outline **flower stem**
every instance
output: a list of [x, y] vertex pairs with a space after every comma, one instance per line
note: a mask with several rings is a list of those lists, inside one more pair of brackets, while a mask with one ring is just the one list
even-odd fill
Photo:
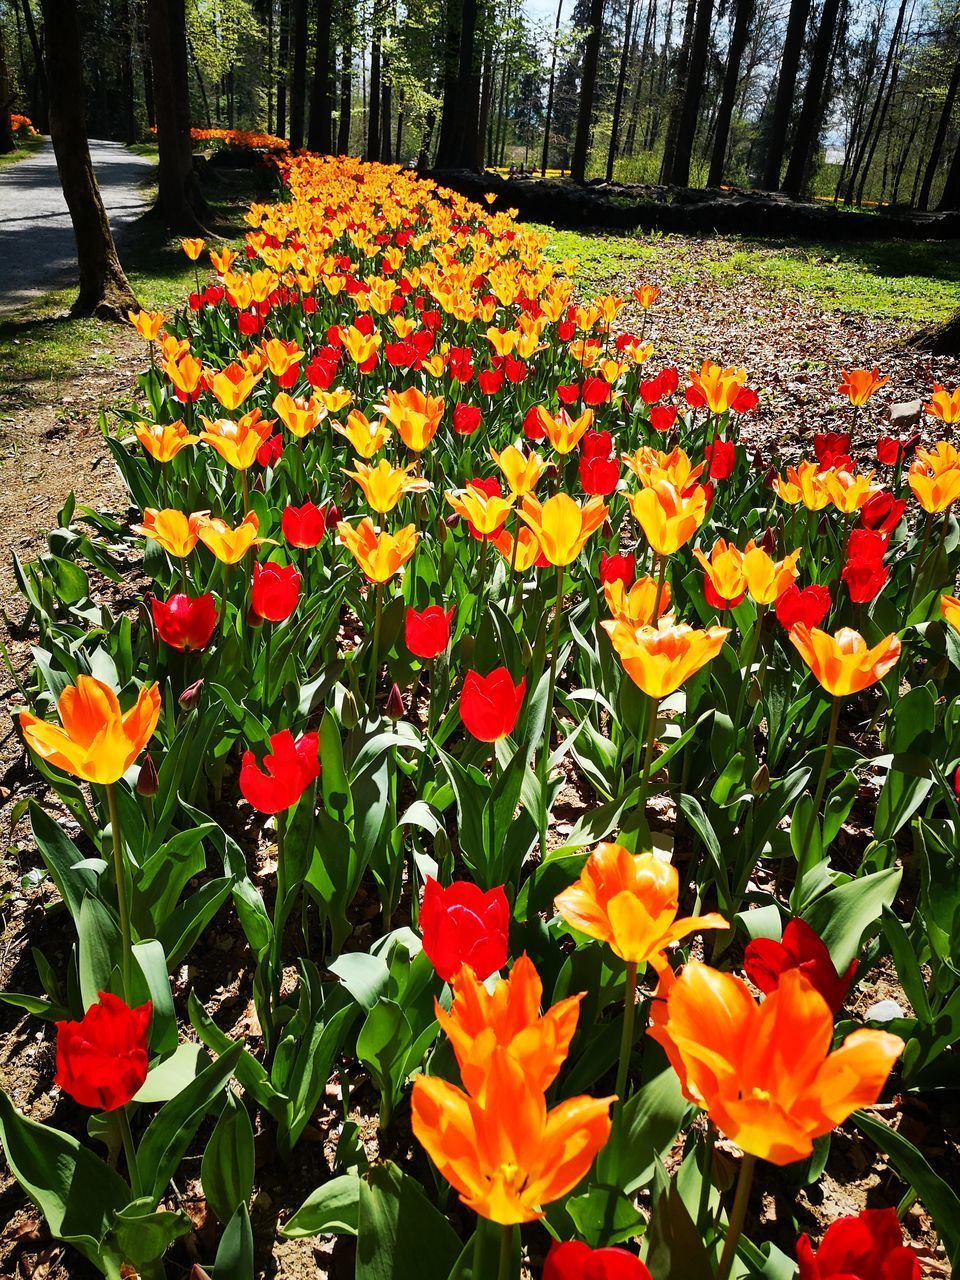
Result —
[[656, 700], [651, 697], [647, 696], [646, 701], [647, 712], [646, 737], [637, 807], [641, 817], [645, 816], [646, 801], [654, 748], [658, 706]]
[[650, 623], [653, 627], [657, 627], [660, 611], [660, 606], [664, 588], [667, 568], [667, 556], [659, 556], [657, 585]]
[[558, 652], [560, 645], [560, 634], [564, 595], [564, 566], [557, 566], [556, 607], [553, 628], [550, 661], [550, 669], [543, 744], [538, 767], [541, 795], [540, 830], [540, 855], [543, 860], [547, 852], [547, 789], [548, 767], [557, 676]]
[[118, 1120], [131, 1187], [135, 1198], [140, 1198], [142, 1190], [135, 1147], [131, 1130], [128, 1111], [129, 1103], [118, 1109]]
[[[513, 1245], [514, 1229], [513, 1225], [503, 1225], [501, 1229], [500, 1249], [498, 1275], [498, 1280], [510, 1280], [513, 1261]], [[476, 1280], [482, 1280], [478, 1276]]]
[[370, 673], [368, 677], [367, 697], [368, 709], [372, 710], [375, 702], [377, 681], [379, 669], [379, 655], [382, 619], [383, 585], [378, 583], [375, 589], [375, 615], [372, 648], [372, 656]]
[[831, 716], [826, 745], [814, 798], [812, 812], [803, 843], [803, 852], [798, 871], [796, 890], [799, 891], [807, 865], [814, 827], [818, 820], [832, 761], [838, 730], [841, 700], [835, 696], [832, 700]]
[[908, 619], [917, 589], [920, 584], [926, 553], [931, 535], [933, 518], [932, 514], [928, 513], [926, 517], [923, 538], [919, 551], [903, 614], [904, 622]]
[[624, 1017], [621, 1040], [618, 1070], [615, 1091], [617, 1100], [615, 1104], [615, 1114], [619, 1116], [625, 1103], [629, 1072], [629, 1066], [633, 1045], [636, 1015], [637, 962], [626, 962], [624, 1000]]
[[715, 1280], [728, 1280], [744, 1224], [756, 1161], [756, 1157], [746, 1153], [741, 1162], [733, 1207], [729, 1221], [723, 1250]]
[[117, 901], [122, 945], [121, 966], [124, 995], [128, 1003], [132, 1001], [131, 978], [132, 945], [129, 912], [126, 891], [126, 869], [123, 848], [119, 809], [116, 791], [116, 784], [112, 783], [105, 786], [111, 827], [111, 837], [115, 878], [117, 889]]

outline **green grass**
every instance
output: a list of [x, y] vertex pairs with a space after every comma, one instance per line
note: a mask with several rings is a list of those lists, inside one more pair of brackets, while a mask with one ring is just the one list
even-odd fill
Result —
[[17, 163], [35, 154], [42, 147], [44, 140], [41, 136], [29, 137], [17, 140], [17, 145], [11, 153], [0, 154], [0, 169]]
[[737, 289], [756, 281], [772, 293], [787, 292], [838, 312], [925, 323], [944, 318], [960, 307], [960, 258], [935, 242], [874, 241], [855, 243], [762, 241], [728, 237], [703, 239], [657, 233], [583, 233], [540, 227], [549, 233], [548, 256], [556, 262], [566, 257], [579, 260], [578, 280], [586, 294], [598, 293], [616, 282], [621, 291], [631, 276], [671, 285], [694, 282], [702, 277]]

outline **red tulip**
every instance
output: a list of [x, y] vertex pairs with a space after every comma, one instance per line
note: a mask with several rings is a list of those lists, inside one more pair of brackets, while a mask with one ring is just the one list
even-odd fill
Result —
[[150, 602], [154, 625], [159, 636], [167, 645], [180, 651], [194, 651], [204, 649], [209, 643], [216, 625], [217, 615], [213, 594], [205, 594], [194, 598], [182, 593], [175, 593], [165, 602], [152, 598]]
[[326, 530], [326, 509], [308, 501], [300, 507], [287, 506], [283, 509], [281, 517], [281, 526], [284, 537], [289, 545], [299, 548], [313, 548], [321, 541]]
[[853, 603], [866, 603], [872, 601], [882, 590], [888, 580], [889, 572], [883, 561], [888, 541], [887, 537], [879, 532], [865, 529], [853, 529], [848, 540], [847, 556], [841, 577], [846, 584]]
[[736, 448], [734, 442], [719, 439], [715, 439], [705, 448], [705, 459], [708, 465], [709, 478], [720, 481], [727, 479], [732, 473], [736, 464]]
[[744, 967], [749, 978], [765, 995], [776, 989], [783, 974], [790, 970], [799, 969], [835, 1013], [842, 1007], [857, 969], [857, 961], [853, 960], [842, 975], [838, 974], [825, 944], [816, 932], [800, 918], [793, 918], [787, 923], [780, 941], [764, 938], [754, 939], [747, 945], [744, 956]]
[[676, 405], [654, 405], [650, 410], [650, 425], [652, 429], [661, 432], [666, 432], [672, 429], [676, 422], [679, 410]]
[[271, 753], [264, 757], [264, 770], [258, 767], [253, 751], [247, 750], [242, 757], [239, 779], [240, 790], [246, 800], [261, 813], [274, 814], [287, 809], [296, 803], [320, 773], [319, 750], [319, 735], [315, 732], [306, 733], [295, 739], [290, 731], [286, 729], [270, 736]]
[[634, 582], [636, 572], [635, 559], [632, 555], [622, 554], [607, 554], [603, 553], [601, 557], [599, 578], [602, 585], [618, 580], [622, 582], [626, 591]]
[[757, 392], [752, 388], [745, 386], [738, 392], [730, 407], [732, 411], [740, 414], [752, 411], [759, 405], [759, 397]]
[[455, 406], [453, 413], [453, 427], [455, 432], [462, 435], [470, 435], [479, 427], [481, 420], [481, 409], [477, 406], [470, 405], [465, 403], [460, 403]]
[[637, 1256], [623, 1249], [617, 1248], [592, 1249], [583, 1242], [573, 1241], [564, 1243], [554, 1243], [544, 1265], [542, 1280], [650, 1280], [650, 1272]]
[[583, 402], [589, 406], [597, 406], [606, 402], [610, 399], [611, 390], [610, 385], [604, 378], [590, 376], [584, 380], [581, 391]]
[[618, 459], [595, 456], [582, 456], [579, 463], [579, 474], [581, 485], [585, 494], [593, 496], [607, 496], [615, 491], [619, 479], [620, 469]]
[[558, 400], [562, 406], [568, 407], [572, 405], [579, 399], [580, 393], [580, 387], [579, 383], [572, 383], [568, 384], [561, 384], [556, 388], [556, 392]]
[[424, 660], [431, 660], [444, 651], [449, 643], [452, 617], [454, 613], [453, 607], [446, 613], [440, 605], [432, 605], [419, 612], [409, 606], [406, 611], [404, 636], [407, 649], [416, 656]]
[[799, 623], [802, 623], [811, 628], [818, 627], [827, 614], [831, 606], [830, 592], [825, 586], [813, 584], [802, 589], [793, 583], [778, 599], [775, 606], [776, 617], [788, 632]]
[[612, 434], [608, 431], [589, 430], [584, 435], [580, 443], [580, 454], [583, 459], [601, 458], [605, 460], [609, 458], [613, 449]]
[[821, 470], [826, 470], [832, 467], [850, 463], [848, 451], [850, 447], [851, 438], [850, 433], [828, 432], [814, 434], [813, 441], [814, 452]]
[[294, 566], [284, 566], [271, 562], [259, 563], [254, 564], [251, 594], [252, 609], [257, 616], [270, 622], [281, 622], [292, 614], [299, 600], [300, 586], [300, 575]]
[[272, 466], [281, 458], [283, 447], [282, 435], [278, 434], [268, 438], [258, 449], [256, 457], [258, 465], [264, 468]]
[[922, 1280], [920, 1262], [916, 1253], [903, 1243], [902, 1231], [895, 1208], [862, 1210], [858, 1215], [837, 1219], [829, 1225], [815, 1253], [806, 1234], [799, 1239], [797, 1249], [800, 1280]]
[[864, 504], [859, 513], [859, 525], [864, 528], [886, 533], [892, 532], [900, 524], [906, 507], [906, 500], [896, 498], [888, 492], [882, 491], [871, 496]]
[[917, 434], [903, 439], [890, 436], [881, 436], [878, 440], [876, 446], [876, 454], [879, 462], [884, 465], [895, 466], [900, 463], [915, 449], [920, 438]]
[[57, 1021], [56, 1070], [55, 1083], [81, 1105], [105, 1111], [116, 1110], [132, 1100], [145, 1081], [148, 1069], [147, 1036], [152, 1010], [151, 1001], [133, 1009], [115, 995], [99, 992], [99, 1003], [90, 1006], [80, 1021]]
[[507, 964], [510, 909], [503, 887], [498, 886], [486, 892], [470, 882], [454, 882], [445, 888], [430, 877], [425, 884], [419, 920], [424, 950], [442, 981], [450, 981], [465, 963], [481, 982]]
[[533, 405], [526, 413], [523, 423], [523, 431], [526, 438], [532, 441], [539, 441], [545, 439], [546, 433], [541, 423], [539, 412], [539, 406]]
[[461, 719], [468, 732], [479, 741], [491, 743], [506, 736], [513, 730], [523, 701], [526, 682], [524, 677], [515, 686], [506, 667], [499, 667], [484, 677], [468, 669], [461, 692], [459, 706]]

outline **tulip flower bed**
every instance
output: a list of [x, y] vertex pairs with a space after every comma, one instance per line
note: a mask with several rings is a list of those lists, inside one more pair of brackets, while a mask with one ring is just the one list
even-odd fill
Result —
[[[844, 371], [841, 414], [798, 466], [759, 465], [740, 442], [741, 422], [763, 406], [745, 371], [706, 362], [687, 373], [657, 360], [658, 287], [639, 285], [640, 331], [623, 332], [619, 297], [577, 304], [572, 262], [552, 267], [537, 234], [400, 170], [304, 155], [281, 161], [288, 204], [252, 206], [241, 252], [186, 242], [197, 288], [182, 313], [131, 316], [150, 353], [136, 404], [105, 437], [139, 517], [128, 526], [70, 502], [39, 561], [16, 567], [36, 640], [19, 726], [50, 803], [28, 802], [33, 835], [70, 941], [62, 967], [35, 951], [41, 995], [5, 993], [56, 1037], [56, 1085], [76, 1103], [72, 1126], [33, 1122], [0, 1093], [0, 1139], [12, 1172], [58, 1238], [105, 1276], [180, 1274], [193, 1261], [217, 1280], [248, 1280], [271, 1250], [249, 1208], [266, 1167], [279, 1182], [313, 1137], [317, 1186], [278, 1226], [284, 1240], [339, 1240], [344, 1275], [438, 1280], [851, 1277], [915, 1280], [922, 1268], [900, 1221], [918, 1199], [953, 1264], [960, 1258], [960, 1203], [947, 1167], [934, 1167], [896, 1123], [901, 1099], [947, 1088], [956, 1080], [960, 895], [960, 602], [957, 598], [960, 390], [929, 386], [921, 436], [892, 439], [880, 425], [878, 370]], [[811, 1236], [760, 1222], [754, 1178], [793, 1199], [821, 1179], [841, 1125], [889, 1161], [882, 1198]], [[212, 932], [243, 935], [228, 975], [252, 1010], [243, 1027], [202, 994]], [[870, 1008], [857, 989], [879, 970], [900, 986], [902, 1006]], [[176, 1188], [197, 1180], [205, 1203], [202, 1232]], [[97, 597], [111, 583], [123, 608]]]

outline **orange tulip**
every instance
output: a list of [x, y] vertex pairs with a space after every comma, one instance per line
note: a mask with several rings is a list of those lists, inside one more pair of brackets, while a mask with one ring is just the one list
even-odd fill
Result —
[[490, 495], [475, 485], [468, 484], [462, 491], [445, 493], [445, 499], [460, 518], [466, 520], [480, 536], [487, 537], [501, 529], [513, 505], [514, 497], [504, 498], [497, 494]]
[[[620, 578], [604, 584], [604, 593], [607, 606], [614, 619], [636, 626], [651, 624], [658, 588], [658, 581], [647, 575], [636, 580], [627, 592]], [[663, 615], [669, 607], [671, 596], [670, 584], [664, 581], [660, 594], [658, 617]]]
[[180, 241], [183, 252], [192, 261], [196, 261], [203, 250], [205, 242], [202, 238], [185, 238]]
[[636, 493], [627, 493], [627, 499], [634, 517], [640, 525], [651, 547], [660, 556], [672, 555], [691, 538], [704, 521], [707, 510], [707, 495], [702, 486], [696, 485], [685, 493], [666, 480], [660, 480]]
[[185, 558], [191, 554], [197, 544], [201, 522], [205, 517], [205, 513], [195, 513], [190, 515], [173, 509], [156, 510], [148, 508], [145, 512], [143, 524], [134, 526], [134, 532], [156, 541], [167, 553], [174, 557]]
[[400, 571], [415, 552], [418, 536], [415, 525], [404, 526], [395, 536], [383, 531], [378, 533], [371, 519], [367, 516], [354, 526], [342, 520], [336, 527], [340, 541], [351, 553], [369, 580], [377, 584], [383, 584]]
[[830, 503], [830, 495], [823, 480], [823, 474], [816, 463], [804, 460], [797, 468], [791, 466], [786, 469], [786, 478], [776, 477], [773, 483], [774, 491], [781, 500], [795, 506], [801, 503], [810, 511], [822, 510]]
[[369, 336], [353, 326], [341, 330], [343, 344], [353, 362], [359, 366], [363, 365], [375, 355], [382, 342], [381, 336], [375, 332]]
[[960, 599], [947, 595], [943, 595], [941, 599], [941, 613], [945, 621], [956, 630], [960, 633]]
[[932, 450], [918, 449], [916, 457], [909, 468], [908, 482], [919, 503], [928, 514], [937, 514], [946, 511], [960, 496], [960, 456], [955, 448], [946, 442], [939, 442]]
[[406, 447], [415, 452], [423, 452], [432, 441], [441, 422], [444, 408], [444, 399], [427, 395], [415, 388], [409, 388], [401, 393], [388, 391], [386, 395], [386, 404], [378, 407], [395, 428]]
[[546, 462], [538, 453], [532, 451], [525, 455], [517, 446], [511, 444], [499, 453], [491, 449], [491, 456], [502, 472], [512, 493], [518, 497], [524, 497], [533, 492], [546, 467]]
[[790, 632], [790, 639], [822, 687], [834, 697], [844, 697], [863, 690], [883, 678], [898, 662], [901, 650], [900, 639], [893, 633], [870, 649], [860, 633], [848, 628], [842, 628], [833, 635], [799, 622]]
[[240, 562], [251, 548], [259, 545], [261, 541], [258, 537], [259, 524], [258, 517], [254, 512], [249, 512], [237, 527], [233, 528], [222, 519], [208, 516], [202, 517], [199, 526], [199, 536], [201, 540], [221, 563], [232, 565]]
[[633, 291], [633, 296], [638, 305], [645, 310], [654, 304], [661, 295], [661, 289], [655, 285], [649, 284], [643, 284]]
[[637, 477], [644, 487], [650, 487], [659, 481], [667, 481], [681, 491], [689, 490], [700, 477], [705, 464], [694, 465], [690, 457], [682, 447], [677, 446], [669, 454], [646, 445], [641, 447], [632, 455], [626, 455], [624, 459], [626, 465]]
[[380, 514], [385, 514], [394, 509], [405, 494], [425, 492], [432, 487], [428, 481], [413, 475], [414, 466], [395, 468], [384, 457], [374, 466], [357, 461], [355, 470], [343, 469], [345, 474], [352, 478], [362, 490], [370, 508]]
[[850, 371], [842, 370], [842, 380], [838, 388], [838, 393], [847, 396], [851, 404], [855, 406], [861, 406], [867, 403], [874, 393], [889, 382], [889, 377], [880, 377], [878, 367], [871, 370], [855, 369]]
[[201, 415], [204, 428], [199, 439], [213, 448], [228, 465], [238, 470], [246, 470], [256, 461], [257, 453], [272, 431], [273, 420], [262, 420], [259, 409], [253, 409], [238, 420], [220, 419], [213, 421]]
[[564, 456], [573, 450], [593, 423], [594, 416], [592, 409], [587, 409], [574, 421], [563, 408], [554, 416], [544, 406], [539, 406], [537, 410], [539, 424], [545, 432], [550, 443], [556, 452]]
[[782, 974], [777, 988], [758, 1005], [744, 981], [692, 961], [674, 982], [667, 981], [665, 1007], [654, 1018], [648, 1034], [664, 1047], [677, 1070], [688, 1098], [707, 1112], [717, 1128], [748, 1154], [781, 1166], [809, 1156], [815, 1139], [832, 1131], [857, 1109], [875, 1103], [904, 1044], [901, 1039], [882, 1031], [862, 1029], [852, 1033], [831, 1053], [834, 1030], [831, 1008], [799, 969]]
[[747, 589], [751, 597], [757, 604], [768, 605], [776, 602], [783, 593], [796, 581], [798, 574], [797, 566], [801, 553], [799, 548], [782, 560], [776, 561], [760, 546], [751, 540], [743, 551], [742, 570]]
[[577, 558], [591, 535], [601, 526], [609, 510], [600, 497], [590, 497], [581, 505], [566, 493], [559, 493], [542, 503], [531, 495], [524, 498], [519, 515], [535, 535], [545, 558], [554, 566], [567, 566]]
[[142, 310], [137, 312], [129, 311], [128, 318], [140, 336], [149, 344], [155, 342], [165, 321], [166, 317], [162, 311], [150, 312]]
[[191, 397], [203, 380], [203, 365], [187, 350], [176, 360], [168, 359], [162, 367], [164, 372], [174, 386], [183, 396]]
[[831, 468], [821, 473], [820, 482], [829, 499], [837, 510], [845, 514], [852, 514], [859, 510], [872, 496], [880, 490], [880, 486], [873, 484], [873, 471], [859, 477], [852, 472]]
[[667, 966], [666, 952], [669, 947], [692, 934], [708, 929], [727, 929], [729, 925], [720, 914], [712, 913], [699, 917], [679, 917], [679, 876], [675, 867], [651, 853], [633, 854], [616, 843], [601, 843], [587, 861], [578, 880], [555, 898], [556, 909], [567, 924], [578, 931], [608, 944], [617, 956], [628, 963], [639, 965], [651, 964], [658, 972]]
[[601, 626], [606, 630], [627, 674], [649, 697], [658, 700], [672, 693], [718, 654], [729, 632], [729, 628], [711, 627], [698, 631], [686, 624], [676, 623], [672, 614], [658, 620], [657, 626], [634, 626], [623, 621], [602, 620]]
[[508, 564], [512, 564], [517, 573], [525, 573], [536, 565], [541, 555], [541, 548], [536, 536], [530, 528], [524, 526], [519, 529], [516, 539], [505, 530], [489, 539]]
[[719, 415], [728, 411], [746, 384], [746, 370], [732, 367], [724, 368], [709, 360], [703, 362], [699, 371], [689, 370], [690, 383], [702, 394], [711, 412]]
[[141, 422], [136, 423], [134, 428], [137, 439], [146, 452], [152, 456], [157, 462], [166, 463], [172, 460], [182, 449], [198, 442], [199, 436], [189, 433], [181, 419], [173, 423], [164, 425]]
[[142, 687], [132, 708], [123, 713], [113, 689], [97, 679], [81, 673], [75, 686], [67, 686], [59, 697], [57, 706], [62, 727], [44, 721], [25, 710], [20, 713], [19, 722], [27, 744], [46, 763], [86, 781], [108, 786], [117, 782], [137, 758], [153, 734], [159, 718], [161, 701], [158, 683]]
[[298, 439], [302, 439], [316, 428], [327, 412], [323, 404], [314, 397], [307, 399], [298, 399], [282, 391], [273, 400], [272, 407], [288, 430]]
[[274, 377], [281, 378], [296, 364], [302, 360], [304, 354], [295, 340], [289, 341], [273, 338], [263, 343], [262, 349], [267, 365]]
[[248, 398], [257, 380], [255, 376], [238, 363], [232, 363], [222, 370], [213, 374], [209, 381], [210, 389], [216, 398], [229, 412], [233, 412]]
[[718, 598], [732, 605], [739, 602], [745, 593], [747, 585], [744, 573], [744, 553], [732, 543], [728, 544], [723, 538], [718, 538], [714, 544], [709, 559], [700, 548], [695, 548], [693, 553], [704, 569], [707, 578]]
[[933, 391], [930, 403], [924, 406], [925, 411], [945, 424], [950, 425], [960, 423], [960, 385], [951, 392], [942, 384], [934, 382]]
[[355, 409], [348, 416], [345, 426], [337, 422], [333, 423], [334, 430], [348, 440], [354, 450], [361, 458], [370, 459], [388, 442], [392, 434], [382, 418], [376, 423], [371, 423], [363, 413]]
[[570, 1043], [576, 1030], [582, 993], [566, 998], [540, 1015], [542, 983], [533, 962], [524, 954], [515, 962], [508, 978], [499, 980], [491, 992], [477, 979], [470, 965], [463, 965], [453, 981], [454, 999], [448, 1014], [435, 1000], [435, 1014], [455, 1053], [466, 1091], [483, 1104], [490, 1064], [494, 1057], [504, 1053], [520, 1065], [530, 1086], [544, 1092], [556, 1078], [568, 1054]]
[[523, 1068], [506, 1055], [496, 1055], [491, 1062], [484, 1105], [440, 1077], [419, 1075], [414, 1083], [411, 1101], [413, 1133], [464, 1203], [484, 1218], [506, 1226], [543, 1218], [543, 1207], [567, 1195], [587, 1173], [610, 1133], [609, 1098], [572, 1097], [548, 1111], [543, 1092], [526, 1079]]

